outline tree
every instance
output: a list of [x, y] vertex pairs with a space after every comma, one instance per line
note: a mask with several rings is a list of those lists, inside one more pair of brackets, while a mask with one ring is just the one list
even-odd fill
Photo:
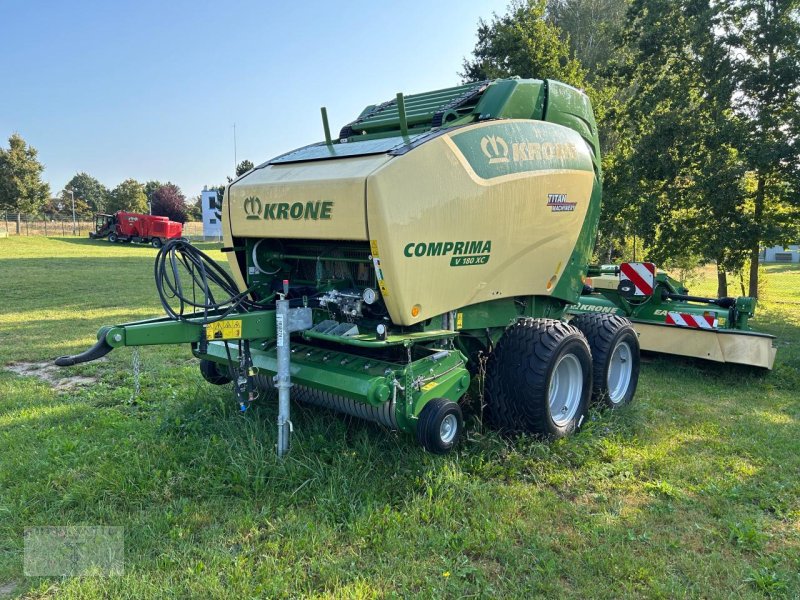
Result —
[[147, 213], [147, 198], [143, 190], [142, 184], [133, 179], [127, 179], [118, 185], [110, 194], [107, 210], [111, 213], [122, 210], [130, 212]]
[[148, 180], [143, 186], [143, 190], [148, 199], [152, 197], [155, 192], [166, 184], [157, 180]]
[[239, 163], [236, 167], [236, 178], [251, 170], [254, 168], [254, 164], [249, 160], [245, 159]]
[[741, 124], [730, 108], [735, 89], [729, 50], [719, 34], [722, 4], [708, 0], [635, 0], [631, 6], [625, 39], [629, 52], [621, 71], [628, 94], [621, 119], [617, 120], [623, 142], [611, 158], [606, 181], [606, 209], [616, 210], [627, 233], [645, 241], [648, 258], [664, 264], [698, 260], [718, 262], [718, 295], [727, 295], [727, 272], [742, 269], [747, 253], [745, 166], [738, 146], [742, 133]]
[[143, 186], [143, 190], [147, 199], [148, 206], [152, 211], [152, 204], [155, 192], [165, 185], [164, 183], [157, 180], [148, 180]]
[[171, 220], [183, 223], [187, 220], [187, 210], [185, 197], [178, 186], [171, 183], [166, 183], [152, 193], [152, 215], [165, 216]]
[[187, 201], [188, 208], [187, 209], [187, 219], [191, 221], [202, 221], [202, 195], [196, 195]]
[[588, 79], [594, 83], [604, 75], [604, 71], [616, 52], [617, 39], [624, 29], [628, 0], [547, 0], [546, 10], [547, 20], [567, 34], [567, 38], [572, 54], [587, 71]]
[[759, 253], [762, 245], [796, 243], [800, 218], [800, 187], [797, 182], [800, 165], [800, 0], [741, 0], [728, 3], [726, 15], [726, 39], [731, 46], [737, 85], [734, 107], [737, 113], [746, 123], [743, 133], [743, 154], [756, 182], [750, 195], [753, 206], [751, 216], [749, 296], [757, 297]]
[[474, 81], [515, 76], [527, 78], [553, 78], [577, 87], [586, 87], [586, 74], [580, 63], [571, 56], [568, 42], [560, 29], [545, 19], [546, 9], [546, 0], [514, 0], [504, 16], [494, 15], [491, 23], [480, 20], [477, 34], [478, 40], [471, 60], [464, 61], [461, 75], [465, 81]]
[[[40, 214], [48, 219], [71, 220], [72, 214], [72, 199], [70, 194], [62, 192], [60, 195], [53, 198], [49, 198], [45, 204], [40, 208]], [[75, 209], [75, 213], [78, 219], [91, 218], [93, 211], [89, 205], [76, 196], [74, 203]]]
[[78, 199], [84, 201], [89, 207], [90, 211], [99, 212], [103, 212], [107, 205], [110, 192], [105, 186], [96, 179], [84, 172], [79, 172], [68, 182], [64, 189], [73, 191], [76, 202], [76, 208]]
[[50, 194], [49, 185], [41, 180], [44, 167], [37, 159], [38, 154], [37, 150], [27, 144], [19, 134], [14, 133], [9, 137], [9, 149], [0, 148], [0, 209], [17, 212], [16, 233], [20, 235], [21, 225], [20, 212], [37, 213], [46, 203]]
[[154, 193], [166, 184], [157, 180], [150, 180], [145, 183], [143, 187], [144, 192], [148, 200], [152, 204]]
[[[73, 206], [73, 196], [66, 190], [62, 190], [60, 194], [55, 198], [49, 199], [41, 211], [45, 215], [69, 216], [71, 218]], [[75, 213], [78, 218], [92, 218], [93, 209], [75, 193], [74, 200], [74, 205]], [[57, 207], [61, 204], [61, 210]]]

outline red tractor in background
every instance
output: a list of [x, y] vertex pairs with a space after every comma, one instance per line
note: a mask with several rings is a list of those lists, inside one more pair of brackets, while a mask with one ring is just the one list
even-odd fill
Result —
[[95, 231], [89, 233], [90, 238], [95, 239], [107, 237], [110, 242], [132, 242], [149, 243], [156, 248], [160, 248], [167, 240], [181, 238], [183, 234], [183, 225], [178, 222], [170, 221], [168, 217], [118, 211], [114, 215], [104, 214], [95, 214]]

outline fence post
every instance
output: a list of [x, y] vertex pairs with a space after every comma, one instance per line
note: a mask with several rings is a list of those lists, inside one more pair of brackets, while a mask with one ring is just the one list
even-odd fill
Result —
[[62, 236], [65, 236], [65, 223], [63, 219], [63, 217], [61, 221], [62, 227]]
[[28, 215], [27, 214], [25, 219], [26, 227], [26, 235], [29, 236], [30, 236], [30, 216]]

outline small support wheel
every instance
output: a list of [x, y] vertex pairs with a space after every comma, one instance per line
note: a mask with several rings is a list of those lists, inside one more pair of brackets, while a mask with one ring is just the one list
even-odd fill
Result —
[[629, 404], [633, 399], [638, 383], [640, 365], [638, 337], [629, 320], [619, 316], [608, 314], [582, 314], [573, 318], [570, 323], [582, 331], [589, 342], [593, 360], [593, 389], [592, 400], [611, 408], [616, 408]]
[[152, 247], [157, 249], [162, 247], [163, 243], [161, 239], [157, 237], [153, 238], [152, 237], [151, 244]]
[[461, 409], [457, 403], [443, 398], [437, 398], [430, 401], [425, 405], [420, 413], [417, 425], [417, 440], [428, 452], [435, 454], [447, 454], [456, 444], [463, 430], [463, 419]]
[[108, 236], [108, 241], [112, 243], [116, 243], [118, 240], [119, 239], [117, 234], [115, 233], [110, 233]]
[[204, 379], [209, 383], [213, 385], [224, 385], [231, 382], [232, 380], [226, 369], [223, 370], [218, 363], [205, 359], [200, 359], [200, 371]]

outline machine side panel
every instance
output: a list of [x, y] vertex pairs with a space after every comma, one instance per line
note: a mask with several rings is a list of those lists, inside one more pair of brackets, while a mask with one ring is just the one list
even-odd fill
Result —
[[269, 238], [287, 239], [311, 237], [324, 240], [368, 240], [364, 207], [364, 182], [367, 175], [392, 158], [386, 155], [373, 155], [333, 160], [270, 165], [257, 169], [229, 186], [225, 201], [233, 237]]
[[[221, 228], [223, 240], [223, 247], [231, 249], [234, 247], [234, 241], [229, 207], [229, 203], [224, 200], [221, 213], [222, 213]], [[231, 250], [226, 253], [229, 266], [233, 277], [240, 291], [245, 291], [248, 287], [237, 256], [238, 252]], [[230, 188], [230, 184], [225, 190], [224, 198], [227, 198]]]
[[551, 296], [561, 277], [580, 278], [582, 266], [570, 266], [570, 259], [592, 202], [599, 202], [599, 195], [592, 195], [595, 178], [590, 150], [578, 133], [560, 126], [539, 121], [509, 120], [482, 123], [462, 128], [436, 138], [384, 165], [367, 179], [367, 214], [374, 255], [378, 256], [382, 293], [394, 323], [409, 325], [464, 306], [507, 297], [534, 295]]

